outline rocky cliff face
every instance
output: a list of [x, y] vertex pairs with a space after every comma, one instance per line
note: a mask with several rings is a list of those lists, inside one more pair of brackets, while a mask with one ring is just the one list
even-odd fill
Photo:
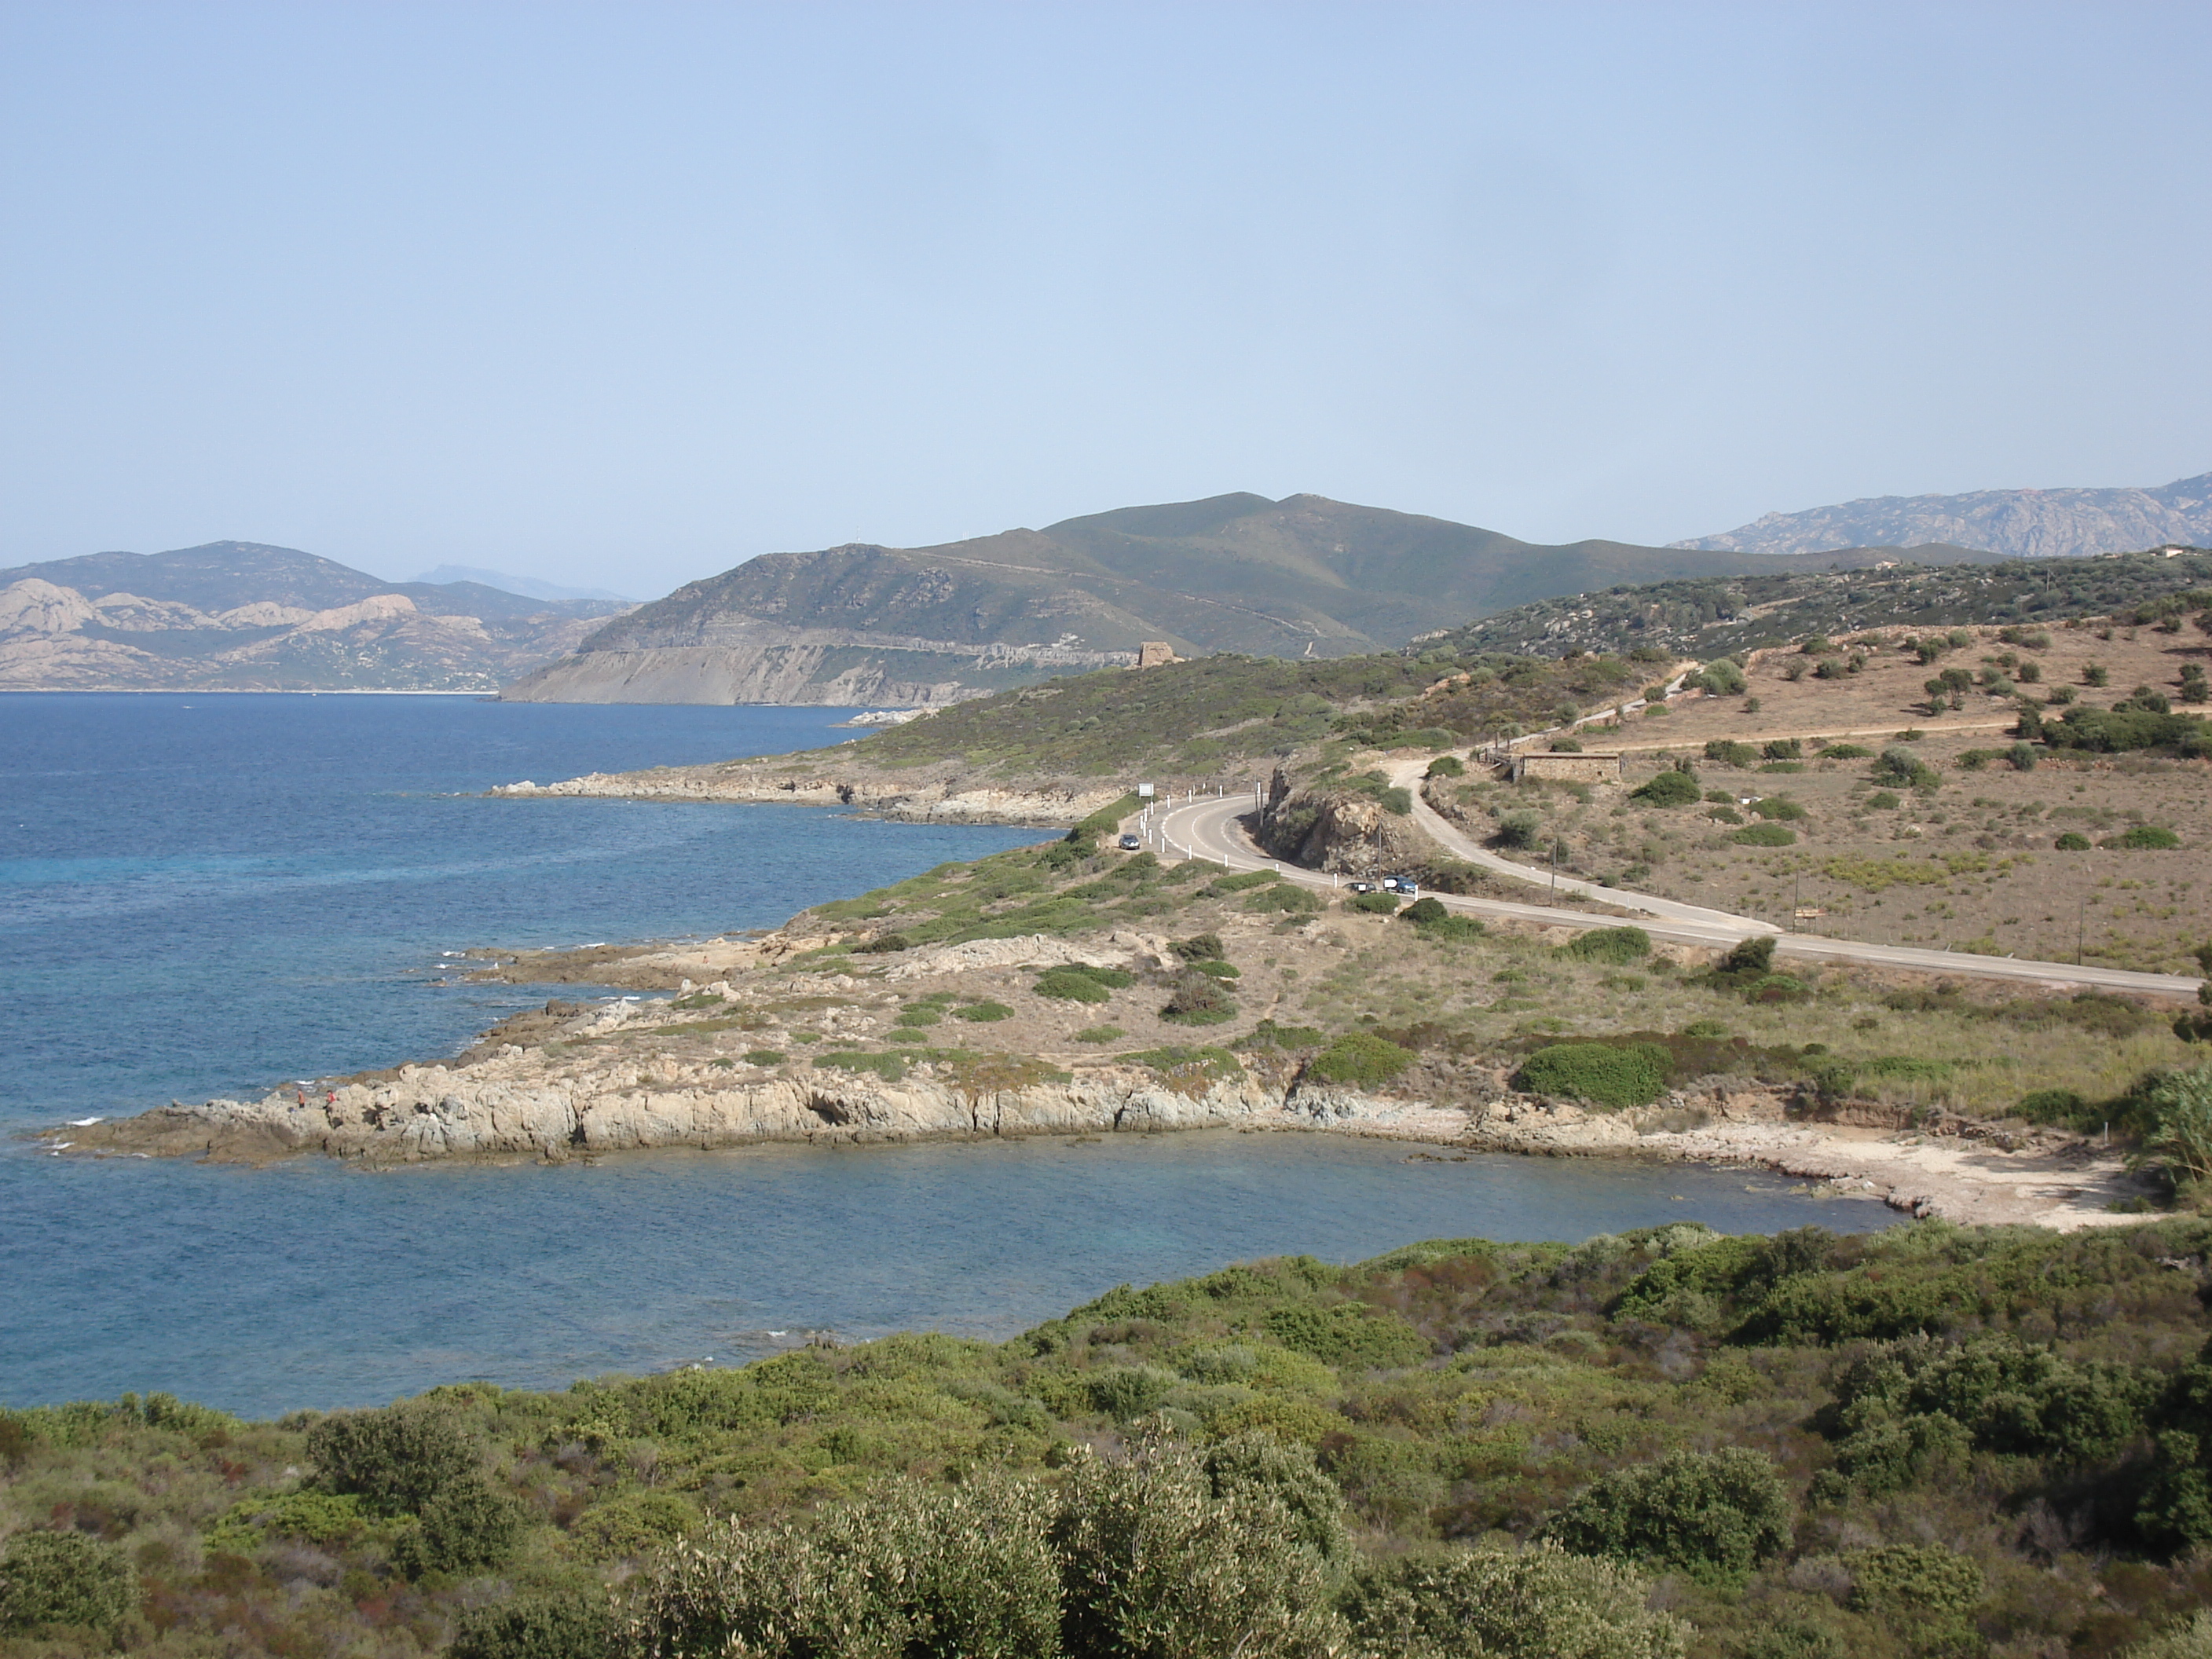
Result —
[[306, 553], [244, 544], [222, 544], [164, 555], [105, 554], [1, 572], [0, 647], [0, 690], [491, 690], [511, 676], [580, 642], [614, 607], [597, 603], [550, 605], [474, 585], [390, 584]]
[[1870, 498], [1790, 514], [1771, 513], [1732, 532], [1673, 544], [1684, 550], [1733, 550], [1774, 555], [1811, 555], [1835, 549], [1872, 546], [1908, 547], [1924, 543], [1952, 544], [2016, 556], [2075, 556], [2144, 550], [2167, 544], [2212, 546], [2212, 472], [2153, 489], [2075, 489], [1987, 490], [1960, 495]]

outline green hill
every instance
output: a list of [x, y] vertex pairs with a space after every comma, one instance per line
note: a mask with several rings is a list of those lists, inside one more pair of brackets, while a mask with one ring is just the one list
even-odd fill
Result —
[[[1124, 663], [1143, 640], [1165, 641], [1183, 656], [1231, 651], [1271, 657], [1332, 658], [1394, 648], [1436, 629], [1541, 599], [1636, 581], [1830, 568], [1875, 562], [1885, 550], [1853, 550], [1803, 559], [1586, 541], [1550, 547], [1441, 520], [1297, 495], [1279, 501], [1240, 493], [1196, 501], [1122, 509], [940, 546], [908, 550], [863, 544], [760, 557], [608, 623], [575, 653], [508, 689], [509, 698], [536, 701], [874, 702], [939, 704], [1081, 668]], [[1960, 560], [1984, 557], [1966, 550], [1943, 550]]]

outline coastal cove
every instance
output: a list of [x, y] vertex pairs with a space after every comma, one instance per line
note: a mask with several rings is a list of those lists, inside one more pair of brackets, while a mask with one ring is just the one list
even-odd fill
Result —
[[167, 1161], [5, 1160], [11, 1224], [0, 1237], [0, 1401], [16, 1406], [160, 1389], [250, 1416], [374, 1404], [458, 1379], [556, 1389], [580, 1376], [741, 1362], [800, 1346], [818, 1331], [849, 1342], [912, 1328], [1001, 1340], [1123, 1282], [1145, 1284], [1276, 1253], [1357, 1261], [1414, 1236], [1577, 1240], [1601, 1232], [1692, 1219], [1727, 1231], [1877, 1231], [1902, 1218], [1872, 1199], [1808, 1199], [1802, 1187], [1761, 1172], [1615, 1160], [1426, 1154], [1406, 1145], [1332, 1135], [1241, 1134], [1232, 1131], [838, 1148], [773, 1146], [736, 1152], [640, 1153], [566, 1167], [443, 1165], [370, 1175], [319, 1158], [254, 1170]]
[[331, 1072], [448, 1055], [513, 1010], [594, 988], [463, 981], [451, 952], [475, 945], [549, 946], [771, 926], [810, 904], [1037, 838], [1021, 828], [880, 823], [817, 809], [483, 798], [493, 782], [830, 742], [842, 710], [499, 705], [440, 698], [147, 696], [10, 697], [5, 767], [13, 805], [0, 872], [4, 991], [17, 1018], [0, 1089], [0, 1200], [11, 1220], [0, 1240], [0, 1402], [15, 1405], [161, 1389], [252, 1413], [367, 1403], [471, 1375], [544, 1387], [597, 1372], [756, 1357], [820, 1329], [849, 1339], [916, 1325], [1002, 1336], [1104, 1289], [1285, 1250], [1350, 1259], [1425, 1233], [1564, 1238], [1676, 1219], [1732, 1230], [1885, 1227], [1895, 1217], [1875, 1200], [1809, 1200], [1792, 1182], [1753, 1170], [1432, 1153], [1347, 1136], [1215, 1133], [639, 1153], [559, 1169], [462, 1164], [374, 1176], [312, 1158], [258, 1171], [166, 1160], [53, 1158], [21, 1135], [30, 1128]]

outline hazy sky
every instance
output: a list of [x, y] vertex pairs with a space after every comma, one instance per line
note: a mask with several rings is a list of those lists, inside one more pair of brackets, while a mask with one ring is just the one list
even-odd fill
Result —
[[1534, 538], [1662, 541], [1856, 495], [2024, 485], [2154, 483], [2212, 468], [2212, 5], [846, 5], [0, 3], [0, 563], [236, 538], [301, 546], [393, 577], [453, 561], [650, 596], [760, 552], [861, 539], [915, 545], [1146, 501], [1295, 490], [1437, 514]]

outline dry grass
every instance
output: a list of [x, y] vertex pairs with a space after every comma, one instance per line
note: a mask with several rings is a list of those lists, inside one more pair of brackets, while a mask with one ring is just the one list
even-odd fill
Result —
[[[1785, 678], [1805, 658], [1791, 651], [1755, 653], [1745, 696], [1693, 696], [1618, 735], [1631, 754], [1626, 787], [1584, 791], [1473, 785], [1451, 791], [1463, 819], [1480, 825], [1489, 813], [1538, 805], [1577, 871], [1625, 885], [1840, 938], [1925, 946], [2169, 972], [2197, 972], [2192, 951], [2212, 939], [2212, 887], [2203, 854], [2212, 843], [2212, 765], [2136, 756], [2039, 755], [2035, 770], [2019, 772], [2000, 755], [1969, 770], [1961, 757], [2009, 747], [2010, 702], [1970, 694], [1966, 709], [1929, 715], [1922, 683], [1945, 666], [1978, 671], [2005, 647], [1986, 629], [1929, 666], [1894, 648], [1869, 648], [1863, 672], [1838, 679]], [[2041, 698], [2064, 684], [2083, 701], [2107, 706], [2145, 683], [2173, 693], [2181, 662], [2212, 659], [2212, 643], [2197, 634], [2116, 629], [2109, 641], [2087, 628], [2054, 630], [2048, 650], [2017, 653], [2040, 665], [2042, 681], [2021, 689]], [[1757, 746], [1793, 736], [1805, 739], [1803, 771], [1778, 772], [1696, 760], [1699, 786], [1737, 797], [1789, 797], [1805, 809], [1794, 847], [1738, 845], [1726, 816], [1757, 822], [1743, 805], [1647, 809], [1626, 793], [1674, 757], [1717, 738]], [[1941, 775], [1940, 787], [1917, 791], [1870, 783], [1869, 759], [1820, 760], [1815, 734], [1865, 733], [1848, 739], [1876, 752], [1911, 729], [1924, 734], [1912, 750]], [[2053, 843], [2069, 831], [2099, 842], [2139, 823], [2171, 828], [2184, 844], [2175, 850], [2058, 852]], [[2106, 688], [2082, 684], [2091, 664], [2106, 669]]]

